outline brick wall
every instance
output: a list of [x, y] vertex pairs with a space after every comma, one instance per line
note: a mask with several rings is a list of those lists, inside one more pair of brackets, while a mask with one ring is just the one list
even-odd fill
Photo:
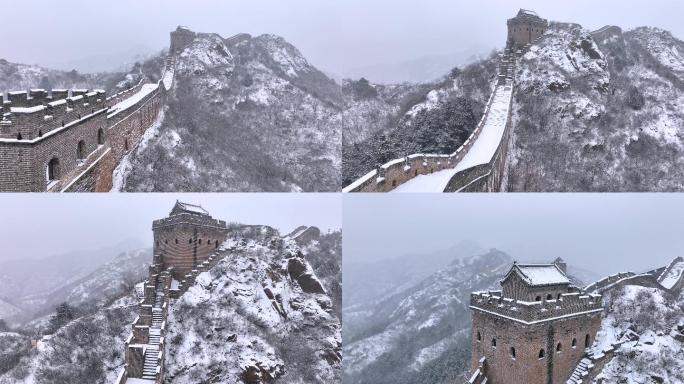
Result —
[[[471, 366], [473, 370], [478, 369], [480, 358], [485, 357], [487, 362], [487, 376], [490, 384], [541, 384], [564, 383], [584, 354], [586, 336], [589, 335], [589, 342], [593, 341], [602, 321], [600, 313], [580, 316], [532, 325], [525, 325], [500, 316], [473, 311], [473, 326]], [[560, 342], [561, 346], [560, 352], [556, 350]], [[496, 346], [492, 346], [492, 340], [496, 340]], [[543, 349], [543, 358], [539, 355]], [[575, 347], [571, 346], [575, 339]]]

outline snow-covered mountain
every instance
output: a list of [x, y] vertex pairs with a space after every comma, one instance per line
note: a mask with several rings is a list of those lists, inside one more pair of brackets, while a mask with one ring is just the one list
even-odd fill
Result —
[[458, 259], [421, 282], [379, 303], [364, 307], [344, 308], [343, 321], [345, 327], [343, 356], [345, 361], [343, 382], [348, 383], [415, 383], [419, 382], [442, 383], [455, 383], [467, 368], [470, 356], [470, 326], [469, 298], [472, 291], [495, 289], [499, 280], [512, 263], [511, 257], [496, 249], [477, 256]]
[[198, 34], [194, 42], [178, 54], [174, 88], [169, 98], [165, 121], [152, 139], [138, 150], [132, 160], [132, 171], [128, 174], [125, 189], [133, 191], [339, 191], [340, 185], [342, 131], [360, 126], [372, 125], [386, 114], [383, 109], [394, 108], [381, 101], [373, 102], [366, 98], [358, 98], [311, 65], [294, 46], [274, 35], [249, 36], [244, 34], [226, 40], [215, 34]]
[[684, 189], [684, 141], [684, 43], [665, 31], [653, 28], [639, 28], [621, 33], [593, 35], [578, 24], [552, 23], [546, 34], [519, 60], [514, 105], [513, 145], [510, 152], [510, 170], [508, 189], [512, 191], [677, 191]]
[[130, 325], [137, 314], [137, 301], [132, 291], [130, 295], [125, 296], [106, 307], [70, 322], [60, 329], [53, 335], [39, 336], [36, 345], [32, 348], [31, 337], [15, 333], [0, 333], [0, 361], [6, 364], [0, 364], [0, 384], [63, 384], [90, 383], [105, 384], [114, 382], [124, 362], [124, 343], [130, 332]]
[[[98, 300], [111, 293], [113, 289], [105, 286], [120, 278], [128, 277], [144, 264], [145, 255], [141, 253], [150, 251], [135, 251], [121, 254], [122, 250], [131, 249], [137, 245], [138, 241], [128, 241], [101, 249], [75, 251], [42, 259], [23, 259], [0, 262], [0, 299], [8, 305], [0, 305], [0, 317], [14, 323], [20, 323], [38, 315], [52, 312], [56, 304], [67, 299], [73, 300], [74, 306]], [[93, 289], [87, 292], [78, 293], [85, 285]]]
[[70, 71], [65, 71], [50, 69], [36, 65], [30, 65], [10, 62], [0, 58], [0, 93], [12, 91], [19, 91], [39, 88], [48, 90], [51, 89], [104, 89], [110, 91], [117, 89], [117, 84], [121, 82], [126, 74], [115, 72], [106, 72], [94, 74], [82, 74], [74, 70]]
[[283, 238], [271, 227], [255, 226], [236, 233], [225, 245], [231, 253], [211, 270], [199, 275], [195, 285], [171, 306], [168, 322], [168, 354], [166, 362], [167, 380], [174, 383], [219, 382], [242, 383], [295, 383], [334, 382], [339, 379], [341, 366], [341, 342], [340, 321], [333, 312], [331, 298], [294, 240]]

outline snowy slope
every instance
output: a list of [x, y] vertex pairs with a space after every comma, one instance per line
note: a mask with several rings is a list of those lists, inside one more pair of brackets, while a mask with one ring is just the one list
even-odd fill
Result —
[[339, 379], [341, 363], [341, 344], [340, 321], [332, 312], [332, 301], [294, 241], [281, 238], [276, 231], [268, 227], [253, 227], [237, 234], [224, 245], [229, 251], [227, 257], [211, 270], [199, 276], [195, 285], [172, 305], [169, 315], [167, 371], [167, 378], [175, 383], [195, 383], [199, 381], [254, 383], [276, 382], [296, 383], [333, 382]]
[[364, 101], [355, 102], [350, 95], [345, 94], [342, 87], [309, 64], [299, 51], [280, 37], [268, 35], [238, 39], [224, 39], [214, 34], [199, 34], [197, 39], [179, 55], [174, 86], [169, 99], [165, 121], [143, 151], [132, 158], [133, 169], [126, 182], [125, 189], [131, 191], [336, 191], [340, 189], [341, 148], [342, 132], [349, 126], [369, 125], [369, 119], [375, 118]]
[[[470, 355], [470, 325], [469, 298], [472, 291], [497, 288], [498, 281], [510, 266], [512, 259], [502, 252], [492, 250], [478, 256], [459, 259], [412, 287], [368, 308], [365, 313], [359, 313], [359, 308], [345, 308], [344, 317], [345, 326], [344, 355], [345, 362], [344, 383], [410, 383], [415, 382], [452, 383], [466, 370]], [[347, 325], [348, 320], [356, 323]]]
[[[104, 384], [113, 382], [124, 363], [124, 343], [130, 332], [130, 324], [136, 315], [136, 302], [133, 295], [123, 297], [107, 307], [68, 323], [53, 335], [39, 337], [36, 348], [17, 353], [9, 346], [3, 346], [2, 337], [0, 333], [0, 357], [4, 353], [14, 353], [20, 357], [7, 372], [0, 371], [0, 384], [72, 384], [91, 383]], [[16, 343], [31, 346], [30, 337], [22, 336]]]
[[684, 144], [682, 140], [684, 121], [684, 75], [681, 53], [684, 49], [684, 43], [667, 32], [651, 28], [640, 28], [603, 40], [595, 40], [589, 31], [576, 24], [553, 23], [547, 33], [518, 63], [517, 86], [514, 98], [514, 115], [513, 144], [510, 153], [508, 190], [514, 191], [680, 191], [683, 187]]
[[[677, 328], [677, 324], [684, 324], [684, 298], [677, 299], [657, 289], [634, 286], [627, 286], [609, 293], [605, 297], [606, 314], [593, 349], [599, 349], [616, 342], [620, 335], [628, 331], [635, 332], [638, 336], [635, 340], [622, 344], [617, 350], [614, 357], [608, 362], [597, 377], [607, 383], [622, 383], [629, 384], [658, 382], [663, 383], [684, 383], [684, 337]], [[678, 338], [674, 337], [679, 333]]]

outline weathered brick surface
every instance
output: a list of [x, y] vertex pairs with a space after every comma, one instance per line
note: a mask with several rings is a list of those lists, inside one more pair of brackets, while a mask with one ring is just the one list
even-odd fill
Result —
[[[64, 91], [51, 92], [61, 101], [36, 106], [35, 110], [22, 110], [4, 115], [0, 126], [0, 192], [13, 192], [46, 191], [57, 191], [98, 192], [109, 191], [112, 186], [112, 173], [122, 158], [134, 148], [144, 133], [156, 120], [162, 108], [166, 90], [161, 86], [134, 105], [112, 116], [107, 117], [108, 107], [129, 97], [140, 90], [140, 85], [105, 100], [104, 92], [72, 91], [72, 97], [63, 100]], [[3, 106], [3, 111], [11, 110], [8, 108], [49, 100], [36, 91], [33, 99], [27, 99], [25, 93], [11, 96], [12, 104]], [[57, 160], [56, 181], [48, 183], [47, 173], [48, 163], [53, 159]], [[78, 148], [82, 141], [82, 153], [80, 159]]]
[[[586, 338], [592, 343], [601, 323], [601, 314], [597, 313], [535, 324], [527, 325], [499, 316], [473, 310], [473, 327], [471, 369], [477, 369], [480, 358], [485, 357], [488, 365], [487, 376], [490, 384], [563, 384], [584, 354]], [[515, 358], [512, 357], [511, 348], [515, 348]], [[496, 340], [496, 347], [492, 347], [492, 340]], [[561, 350], [557, 352], [557, 347], [560, 342]], [[543, 358], [539, 355], [543, 349]]]

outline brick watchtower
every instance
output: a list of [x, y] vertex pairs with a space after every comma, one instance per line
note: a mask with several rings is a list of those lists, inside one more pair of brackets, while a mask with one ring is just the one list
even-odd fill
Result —
[[170, 38], [171, 42], [170, 51], [172, 54], [179, 53], [192, 43], [196, 37], [196, 33], [192, 31], [188, 28], [183, 26], [178, 26], [176, 30], [170, 33]]
[[225, 241], [227, 234], [226, 222], [212, 218], [206, 210], [199, 206], [184, 203], [177, 201], [168, 218], [153, 221], [154, 247], [154, 264], [161, 270], [166, 270], [172, 266], [172, 275], [176, 280], [180, 280], [204, 261]]
[[587, 293], [579, 288], [572, 286], [566, 274], [565, 263], [559, 258], [552, 264], [514, 264], [501, 281], [502, 291], [478, 292], [471, 294], [471, 306], [473, 322], [471, 369], [485, 376], [489, 384], [543, 384], [564, 383], [593, 341], [601, 323], [602, 295]]
[[548, 28], [548, 21], [538, 16], [535, 12], [522, 9], [518, 12], [517, 16], [508, 20], [508, 35], [507, 46], [511, 48], [518, 49], [523, 47], [543, 35]]

